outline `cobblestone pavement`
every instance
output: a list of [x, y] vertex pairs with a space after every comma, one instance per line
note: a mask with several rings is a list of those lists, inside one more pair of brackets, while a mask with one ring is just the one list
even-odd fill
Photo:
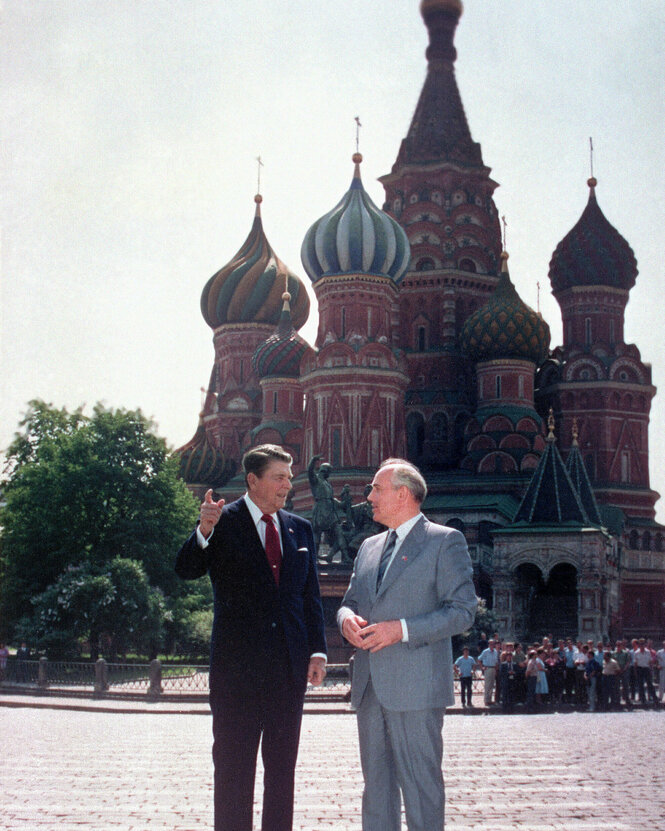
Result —
[[[665, 710], [610, 714], [446, 716], [444, 730], [447, 807], [446, 831], [516, 831], [663, 831], [665, 827]], [[0, 706], [0, 730], [3, 751], [0, 759], [1, 831], [197, 831], [211, 828], [210, 717], [199, 712], [134, 712], [80, 711]], [[305, 715], [297, 780], [295, 827], [299, 831], [360, 831], [360, 801], [362, 782], [357, 751], [355, 717], [347, 713]]]

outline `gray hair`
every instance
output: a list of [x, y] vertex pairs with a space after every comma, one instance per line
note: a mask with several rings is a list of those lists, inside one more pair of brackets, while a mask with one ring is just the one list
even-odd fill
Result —
[[381, 470], [388, 467], [392, 469], [392, 481], [395, 488], [405, 486], [418, 504], [422, 504], [427, 496], [427, 485], [424, 478], [418, 468], [411, 463], [403, 459], [397, 458], [389, 458], [382, 462], [379, 468]]

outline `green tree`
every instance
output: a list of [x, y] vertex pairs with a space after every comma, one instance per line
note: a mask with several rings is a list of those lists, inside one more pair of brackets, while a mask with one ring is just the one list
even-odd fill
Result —
[[68, 567], [85, 566], [91, 575], [102, 575], [109, 563], [118, 559], [139, 561], [151, 586], [171, 598], [187, 593], [188, 589], [173, 573], [175, 553], [193, 525], [197, 514], [197, 503], [177, 475], [178, 464], [163, 439], [154, 434], [154, 426], [140, 411], [110, 410], [98, 404], [89, 418], [79, 410], [71, 414], [40, 401], [33, 401], [8, 452], [7, 470], [3, 483], [4, 505], [0, 512], [2, 552], [0, 562], [0, 615], [9, 636], [18, 619], [32, 619], [34, 612], [32, 599], [42, 594], [65, 574]]
[[463, 646], [468, 646], [474, 655], [480, 637], [483, 632], [490, 636], [497, 630], [497, 619], [493, 610], [487, 608], [486, 601], [482, 598], [478, 598], [478, 604], [475, 618], [471, 628], [464, 633], [453, 637], [452, 641], [454, 656], [457, 657], [461, 652]]
[[154, 652], [161, 638], [165, 608], [161, 592], [150, 585], [142, 565], [134, 560], [115, 557], [102, 572], [88, 563], [68, 567], [55, 582], [33, 601], [34, 611], [32, 618], [24, 623], [22, 635], [38, 649], [47, 652], [51, 657], [71, 658], [77, 655], [80, 641], [84, 640], [90, 643], [93, 657], [97, 657], [99, 646], [103, 653], [112, 658], [131, 650], [143, 654]]

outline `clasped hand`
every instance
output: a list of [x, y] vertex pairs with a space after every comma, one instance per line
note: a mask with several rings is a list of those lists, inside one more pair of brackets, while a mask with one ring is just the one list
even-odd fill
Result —
[[370, 624], [364, 619], [356, 614], [345, 618], [342, 628], [344, 637], [355, 647], [372, 652], [376, 652], [386, 647], [401, 641], [403, 636], [402, 626], [400, 620], [391, 620]]

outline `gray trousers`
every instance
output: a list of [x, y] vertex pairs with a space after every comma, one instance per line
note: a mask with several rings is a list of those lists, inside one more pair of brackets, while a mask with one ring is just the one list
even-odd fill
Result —
[[370, 680], [357, 712], [361, 764], [365, 783], [362, 801], [362, 831], [400, 831], [401, 825], [400, 789], [404, 802], [408, 831], [442, 831], [444, 827], [444, 785], [442, 769], [443, 739], [442, 735], [444, 708], [409, 711], [393, 711], [383, 708], [377, 699]]

